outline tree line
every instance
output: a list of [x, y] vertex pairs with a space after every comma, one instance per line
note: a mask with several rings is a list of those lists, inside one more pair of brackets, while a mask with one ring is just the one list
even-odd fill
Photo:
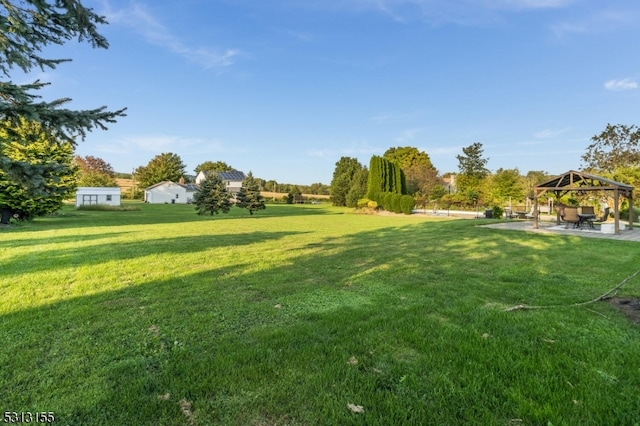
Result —
[[[37, 91], [49, 84], [38, 80], [22, 84], [13, 83], [12, 73], [15, 69], [27, 74], [35, 70], [55, 69], [70, 59], [47, 58], [42, 52], [51, 52], [50, 46], [63, 45], [69, 41], [88, 42], [93, 48], [108, 49], [108, 40], [98, 32], [98, 27], [107, 23], [105, 18], [75, 0], [56, 1], [8, 0], [0, 3], [0, 71], [5, 78], [0, 82], [0, 209], [4, 222], [7, 214], [22, 220], [55, 212], [73, 192], [78, 183], [88, 186], [111, 185], [116, 175], [109, 165], [94, 157], [74, 158], [74, 148], [93, 130], [107, 130], [107, 126], [126, 116], [126, 108], [110, 110], [105, 106], [81, 110], [67, 109], [70, 99], [42, 100]], [[440, 175], [431, 163], [428, 154], [411, 147], [389, 148], [380, 159], [372, 160], [368, 169], [353, 158], [343, 157], [337, 161], [330, 187], [319, 183], [307, 186], [281, 183], [255, 178], [259, 189], [292, 195], [299, 193], [322, 194], [329, 192], [335, 205], [356, 207], [360, 203], [386, 203], [387, 194], [412, 197], [418, 206], [437, 201], [445, 206], [503, 205], [507, 198], [521, 200], [530, 195], [534, 185], [549, 176], [543, 171], [531, 171], [523, 176], [518, 169], [500, 169], [493, 173], [487, 169], [488, 159], [483, 157], [482, 143], [477, 142], [461, 150], [458, 173]], [[607, 124], [605, 130], [593, 137], [582, 158], [583, 170], [640, 188], [640, 129], [635, 125]], [[142, 188], [166, 180], [177, 180], [188, 176], [178, 155], [164, 152], [134, 171], [133, 177]], [[195, 169], [230, 167], [222, 162], [205, 162]]]
[[[449, 208], [470, 209], [482, 207], [501, 208], [508, 204], [525, 205], [534, 195], [533, 187], [553, 176], [542, 170], [533, 170], [523, 174], [516, 168], [508, 169], [500, 168], [493, 173], [487, 168], [489, 158], [485, 158], [482, 143], [476, 142], [464, 148], [456, 157], [458, 161], [458, 172], [440, 175], [431, 162], [428, 154], [413, 147], [401, 147], [389, 148], [381, 157], [373, 156], [368, 169], [354, 158], [344, 156], [336, 163], [330, 188], [332, 202], [336, 206], [382, 208], [386, 210], [408, 212], [409, 208], [400, 208], [400, 196], [410, 196], [413, 205], [424, 209], [429, 205], [445, 209]], [[640, 128], [634, 125], [608, 125], [605, 130], [591, 138], [592, 143], [588, 146], [581, 158], [584, 171], [640, 188]], [[409, 204], [409, 199], [405, 197], [405, 203]]]

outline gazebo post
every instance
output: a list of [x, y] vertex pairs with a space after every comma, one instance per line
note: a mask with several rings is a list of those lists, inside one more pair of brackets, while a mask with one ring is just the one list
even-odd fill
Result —
[[633, 195], [633, 191], [630, 191], [629, 194], [629, 220], [629, 230], [633, 229], [633, 225], [634, 215], [633, 216], [634, 210]]
[[559, 206], [561, 204], [560, 200], [562, 196], [561, 192], [559, 191], [554, 191], [554, 192], [556, 199], [556, 225], [560, 225], [561, 221]]
[[614, 189], [614, 230], [615, 234], [619, 234], [619, 191], [616, 187], [616, 189]]
[[534, 229], [538, 229], [538, 194], [536, 190], [534, 188], [534, 197], [533, 216], [533, 227]]

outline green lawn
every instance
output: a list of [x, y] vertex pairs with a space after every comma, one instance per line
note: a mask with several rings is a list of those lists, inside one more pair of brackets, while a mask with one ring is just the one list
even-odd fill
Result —
[[[360, 215], [334, 207], [273, 205], [252, 217], [239, 209], [212, 218], [196, 216], [192, 205], [141, 205], [138, 211], [78, 211], [68, 207], [60, 215], [0, 230], [0, 411], [53, 411], [60, 425], [427, 425], [480, 424], [515, 425], [640, 424], [640, 327], [605, 302], [578, 307], [566, 306], [600, 296], [640, 268], [640, 247], [637, 243], [478, 228], [488, 220], [458, 220]], [[633, 278], [621, 290], [621, 295], [640, 297], [640, 278]], [[517, 305], [566, 305], [553, 309], [505, 311]]]

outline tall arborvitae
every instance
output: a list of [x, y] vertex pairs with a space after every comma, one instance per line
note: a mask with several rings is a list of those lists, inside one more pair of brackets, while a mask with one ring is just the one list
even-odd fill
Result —
[[367, 198], [376, 201], [380, 203], [380, 194], [385, 193], [406, 194], [406, 186], [404, 174], [398, 165], [388, 160], [378, 156], [373, 156], [370, 161], [369, 173], [367, 191]]
[[370, 161], [368, 181], [367, 184], [367, 198], [371, 200], [378, 201], [379, 194], [383, 191], [382, 182], [381, 157], [376, 156], [372, 156]]

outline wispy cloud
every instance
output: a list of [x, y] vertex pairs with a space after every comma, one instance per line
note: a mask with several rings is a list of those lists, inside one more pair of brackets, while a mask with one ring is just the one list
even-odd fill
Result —
[[394, 138], [394, 140], [398, 143], [406, 143], [415, 139], [416, 137], [422, 130], [421, 128], [412, 128], [410, 129], [405, 129], [401, 134]]
[[573, 4], [578, 0], [344, 0], [341, 4], [345, 7], [350, 7], [355, 10], [373, 10], [386, 15], [394, 21], [400, 23], [407, 23], [417, 19], [435, 25], [452, 23], [462, 25], [474, 25], [488, 21], [495, 21], [501, 13], [514, 12], [520, 12], [531, 10], [563, 8]]
[[403, 23], [407, 20], [404, 17], [394, 11], [392, 7], [390, 7], [386, 4], [384, 0], [377, 0], [377, 4], [376, 5], [378, 10], [387, 15], [392, 19], [397, 22]]
[[631, 28], [635, 26], [640, 16], [640, 9], [637, 5], [629, 6], [625, 9], [615, 9], [611, 7], [607, 8], [606, 3], [602, 7], [597, 8], [589, 13], [582, 16], [578, 15], [570, 20], [559, 22], [551, 27], [556, 36], [560, 38], [574, 34], [601, 33], [615, 31], [626, 28]]
[[232, 65], [235, 59], [241, 52], [237, 49], [215, 49], [208, 47], [196, 47], [185, 44], [164, 25], [143, 5], [139, 3], [131, 3], [130, 7], [124, 9], [114, 10], [106, 0], [103, 4], [104, 9], [101, 13], [105, 15], [110, 23], [124, 25], [141, 35], [148, 43], [162, 47], [194, 63], [201, 65], [206, 69], [223, 67]]
[[623, 91], [637, 89], [638, 87], [638, 83], [630, 78], [626, 78], [622, 79], [615, 79], [609, 80], [604, 83], [604, 87], [608, 90], [615, 91]]
[[270, 28], [277, 34], [303, 43], [310, 42], [314, 40], [314, 36], [310, 32], [297, 30], [289, 28], [277, 27]]
[[521, 10], [528, 9], [553, 9], [566, 7], [575, 2], [577, 0], [489, 0], [484, 2], [485, 4], [500, 8], [504, 8]]
[[570, 127], [566, 127], [562, 129], [545, 129], [534, 134], [535, 139], [550, 139], [555, 138], [566, 132], [570, 130]]

